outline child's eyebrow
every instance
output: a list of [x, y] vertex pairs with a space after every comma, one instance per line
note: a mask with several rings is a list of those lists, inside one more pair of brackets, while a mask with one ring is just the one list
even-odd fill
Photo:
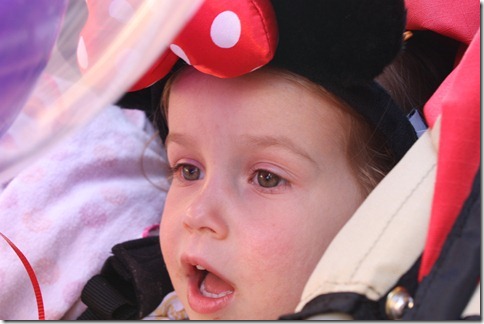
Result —
[[315, 160], [301, 147], [297, 145], [290, 138], [283, 136], [265, 136], [241, 135], [241, 140], [246, 142], [250, 145], [260, 148], [275, 147], [279, 147], [294, 153], [300, 156], [314, 164], [318, 166]]
[[[294, 143], [290, 138], [283, 136], [277, 136], [263, 135], [259, 136], [251, 135], [241, 135], [238, 142], [246, 144], [250, 147], [254, 147], [257, 149], [261, 149], [271, 147], [278, 147], [293, 153], [307, 160], [312, 163], [319, 168], [319, 166], [315, 160], [302, 148]], [[169, 133], [165, 141], [165, 148], [171, 143], [176, 143], [184, 146], [188, 146], [193, 145], [195, 139], [185, 134], [175, 133]]]
[[193, 142], [190, 138], [185, 135], [176, 133], [168, 133], [168, 134], [165, 140], [165, 147], [169, 145], [168, 144], [172, 142], [177, 143], [181, 145], [185, 145], [191, 143], [189, 142]]

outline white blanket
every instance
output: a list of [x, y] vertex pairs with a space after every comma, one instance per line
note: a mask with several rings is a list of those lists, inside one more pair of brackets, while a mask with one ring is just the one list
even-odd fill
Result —
[[[124, 110], [113, 105], [105, 109], [91, 122], [20, 173], [8, 183], [0, 184], [0, 231], [13, 241], [29, 260], [38, 278], [44, 301], [46, 319], [75, 319], [84, 309], [79, 299], [82, 288], [88, 279], [100, 271], [102, 264], [110, 254], [111, 247], [117, 243], [141, 237], [144, 230], [151, 225], [159, 223], [168, 187], [168, 183], [165, 153], [157, 139], [150, 142], [154, 132], [143, 112], [135, 110]], [[37, 306], [31, 282], [19, 259], [7, 243], [0, 239], [0, 320], [14, 319], [29, 320], [37, 319]]]

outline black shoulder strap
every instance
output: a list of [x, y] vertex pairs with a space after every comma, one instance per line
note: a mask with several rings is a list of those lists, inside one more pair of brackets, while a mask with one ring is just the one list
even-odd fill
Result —
[[[414, 298], [416, 305], [405, 313], [403, 320], [459, 320], [466, 306], [480, 281], [481, 267], [481, 173], [479, 169], [475, 176], [471, 192], [465, 202], [457, 219], [448, 235], [438, 259], [430, 272], [421, 282]], [[475, 316], [471, 319], [480, 318], [480, 316]]]
[[89, 308], [77, 319], [84, 320], [104, 319], [108, 320], [119, 319], [140, 319], [151, 313], [161, 302], [163, 297], [173, 290], [161, 253], [158, 236], [129, 241], [115, 245], [112, 249], [113, 255], [108, 258], [103, 266], [100, 274], [91, 278], [84, 287], [81, 296], [81, 300]]

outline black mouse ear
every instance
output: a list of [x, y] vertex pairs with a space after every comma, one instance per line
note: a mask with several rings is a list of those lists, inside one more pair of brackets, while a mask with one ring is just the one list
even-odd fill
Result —
[[404, 0], [273, 0], [272, 4], [277, 18], [279, 33], [279, 41], [274, 58], [269, 64], [299, 74], [324, 87], [344, 101], [362, 116], [386, 138], [388, 146], [393, 153], [397, 162], [413, 144], [417, 138], [414, 129], [404, 114], [388, 94], [374, 79], [396, 58], [403, 46], [403, 35], [406, 25], [406, 12]]
[[334, 83], [345, 85], [355, 84], [371, 80], [383, 71], [384, 67], [392, 61], [402, 48], [406, 19], [406, 12], [403, 0], [306, 0], [300, 1], [288, 0], [273, 0], [272, 3], [277, 17], [279, 32], [279, 43], [273, 63], [278, 66], [291, 70], [321, 84]]

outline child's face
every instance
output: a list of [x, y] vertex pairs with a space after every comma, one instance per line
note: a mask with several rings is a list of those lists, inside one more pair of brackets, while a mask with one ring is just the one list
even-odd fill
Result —
[[363, 200], [359, 187], [347, 161], [342, 118], [330, 102], [301, 86], [267, 72], [258, 71], [237, 79], [219, 79], [191, 70], [184, 72], [174, 83], [170, 94], [168, 120], [170, 132], [166, 143], [170, 165], [175, 169], [162, 218], [160, 233], [162, 252], [173, 284], [191, 319], [275, 319], [280, 315], [294, 311], [306, 282], [330, 242]]

